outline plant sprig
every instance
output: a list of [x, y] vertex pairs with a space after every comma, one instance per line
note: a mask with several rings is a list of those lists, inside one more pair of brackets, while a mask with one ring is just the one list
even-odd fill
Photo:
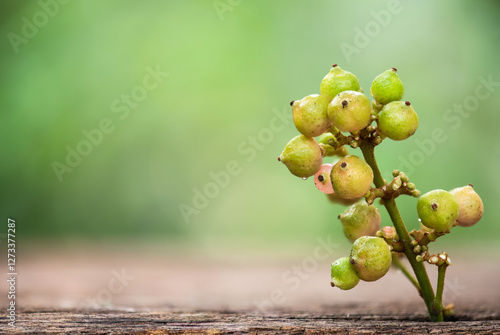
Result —
[[[375, 158], [374, 149], [386, 139], [400, 141], [412, 137], [419, 125], [418, 116], [409, 101], [402, 101], [404, 87], [394, 67], [386, 71], [373, 80], [370, 90], [373, 102], [363, 93], [356, 76], [334, 64], [320, 84], [320, 95], [315, 94], [291, 102], [294, 124], [301, 134], [292, 139], [286, 146], [278, 160], [285, 164], [291, 173], [303, 179], [313, 176], [316, 187], [328, 196], [331, 201], [344, 205], [352, 204], [339, 218], [345, 235], [353, 244], [350, 255], [333, 261], [331, 271], [331, 285], [346, 290], [354, 288], [360, 280], [373, 281], [382, 278], [389, 270], [391, 264], [400, 269], [416, 288], [425, 302], [432, 321], [442, 321], [444, 316], [453, 314], [453, 304], [443, 307], [442, 298], [447, 267], [451, 265], [451, 260], [447, 253], [430, 254], [428, 244], [447, 234], [456, 226], [468, 227], [478, 222], [484, 212], [483, 203], [470, 184], [450, 191], [434, 190], [422, 195], [404, 172], [395, 169], [389, 182], [383, 178]], [[409, 233], [397, 207], [396, 200], [401, 194], [419, 198], [416, 207], [422, 227]], [[377, 198], [386, 209], [394, 226], [381, 227], [380, 212], [373, 204]], [[436, 265], [438, 269], [438, 278], [435, 294], [423, 262]], [[415, 276], [414, 277], [397, 256], [405, 254]], [[354, 149], [360, 148], [364, 159], [349, 154], [347, 147]], [[325, 157], [339, 157], [331, 164], [322, 164]]]

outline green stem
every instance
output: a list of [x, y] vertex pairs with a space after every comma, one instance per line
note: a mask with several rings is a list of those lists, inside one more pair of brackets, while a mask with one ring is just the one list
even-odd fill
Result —
[[397, 256], [393, 254], [393, 265], [395, 266], [406, 276], [419, 292], [420, 296], [423, 296], [422, 293], [420, 286], [418, 282], [415, 278], [409, 271], [406, 267], [400, 260]]
[[444, 289], [445, 277], [446, 270], [448, 266], [446, 262], [438, 267], [438, 278], [436, 291], [436, 295], [434, 303], [434, 310], [438, 312], [442, 312], [443, 310], [443, 305], [442, 298]]
[[[394, 199], [384, 201], [384, 205], [390, 216], [397, 233], [404, 246], [404, 252], [414, 272], [420, 286], [423, 298], [427, 307], [430, 317], [432, 321], [443, 321], [443, 316], [442, 311], [437, 311], [433, 308], [434, 300], [434, 292], [423, 263], [416, 261], [416, 256], [411, 245], [411, 239], [404, 223], [401, 217], [395, 201]], [[361, 148], [365, 160], [370, 166], [374, 174], [374, 182], [376, 187], [381, 187], [385, 184], [377, 164], [374, 154], [374, 147], [369, 141], [363, 141]]]

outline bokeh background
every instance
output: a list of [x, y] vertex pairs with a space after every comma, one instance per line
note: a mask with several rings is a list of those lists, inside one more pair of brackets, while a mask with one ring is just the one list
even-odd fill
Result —
[[[276, 159], [289, 139], [298, 134], [292, 123], [289, 101], [319, 92], [319, 83], [334, 62], [357, 75], [366, 94], [375, 75], [395, 66], [405, 86], [405, 98], [411, 101], [421, 120], [417, 134], [403, 142], [386, 141], [375, 151], [386, 179], [395, 167], [404, 170], [423, 193], [437, 188], [448, 189], [472, 183], [484, 201], [485, 213], [481, 223], [469, 229], [457, 228], [440, 243], [481, 248], [498, 242], [500, 141], [498, 137], [500, 85], [479, 89], [487, 98], [476, 97], [482, 79], [500, 83], [500, 4], [496, 1], [373, 1], [366, 3], [347, 1], [145, 1], [72, 1], [68, 3], [45, 1], [2, 1], [0, 13], [1, 41], [0, 140], [2, 144], [1, 195], [0, 207], [4, 218], [13, 217], [17, 220], [19, 245], [65, 246], [80, 245], [151, 245], [170, 246], [194, 253], [234, 256], [243, 251], [272, 258], [311, 249], [320, 237], [331, 236], [347, 253], [349, 248], [336, 217], [345, 208], [330, 204], [309, 178], [306, 182], [291, 175]], [[416, 199], [400, 198], [401, 212], [410, 228], [417, 228]], [[81, 143], [87, 139], [84, 132], [99, 128], [103, 121], [111, 130], [89, 148]], [[213, 188], [213, 175], [226, 171], [230, 163], [233, 173], [223, 187]], [[69, 150], [77, 149], [88, 150], [72, 168], [66, 161]], [[435, 129], [441, 129], [447, 140], [428, 144]], [[69, 166], [59, 179], [54, 168], [55, 162]], [[468, 104], [470, 113], [459, 115], [454, 106]], [[147, 76], [154, 70], [165, 73], [155, 81]], [[210, 198], [204, 203], [196, 192], [210, 192]], [[413, 168], [403, 162], [413, 160]], [[124, 99], [131, 96], [128, 108]], [[189, 206], [194, 209], [183, 217]]]

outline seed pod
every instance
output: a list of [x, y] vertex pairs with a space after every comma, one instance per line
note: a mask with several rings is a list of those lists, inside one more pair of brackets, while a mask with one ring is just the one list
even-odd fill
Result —
[[331, 179], [333, 188], [336, 194], [341, 197], [347, 199], [352, 199], [364, 196], [370, 188], [373, 181], [373, 172], [369, 165], [360, 158], [359, 157], [350, 155], [343, 158], [336, 163], [332, 169], [331, 174]]
[[319, 136], [329, 129], [331, 123], [327, 116], [327, 111], [328, 101], [322, 96], [316, 94], [307, 96], [300, 100], [292, 102], [293, 121], [298, 131], [306, 136], [312, 137]]
[[374, 236], [376, 232], [380, 229], [381, 223], [381, 218], [379, 210], [374, 205], [369, 205], [365, 202], [358, 202], [350, 207], [343, 213], [338, 216], [343, 226], [344, 235], [352, 242], [353, 242], [362, 236]]
[[361, 280], [368, 281], [374, 281], [379, 279], [385, 275], [389, 271], [392, 261], [391, 251], [387, 243], [380, 237], [362, 236], [355, 241], [351, 250], [350, 261], [357, 275]]
[[460, 208], [459, 213], [457, 220], [459, 226], [466, 227], [472, 226], [479, 221], [482, 217], [484, 210], [484, 206], [482, 201], [479, 195], [473, 189], [472, 185], [468, 185], [463, 187], [454, 189], [449, 192], [456, 198]]
[[363, 129], [371, 123], [371, 105], [367, 96], [361, 93], [353, 91], [343, 91], [334, 97], [328, 106], [327, 111], [328, 117], [332, 123], [338, 130], [346, 132], [354, 132]]
[[282, 153], [278, 158], [278, 160], [285, 164], [291, 173], [296, 176], [303, 178], [309, 177], [313, 175], [321, 168], [322, 162], [322, 154], [320, 146], [314, 138], [303, 136], [305, 135], [298, 135], [289, 141]]
[[341, 92], [349, 90], [356, 91], [360, 91], [360, 85], [357, 77], [353, 74], [340, 68], [336, 63], [329, 72], [323, 79], [320, 86], [320, 91], [321, 95], [325, 97], [328, 103], [338, 94]]
[[387, 104], [393, 101], [401, 100], [404, 94], [404, 87], [397, 73], [395, 67], [391, 69], [386, 71], [381, 74], [374, 79], [371, 85], [370, 92], [376, 101], [381, 104]]
[[409, 102], [393, 101], [384, 106], [379, 115], [379, 128], [382, 133], [391, 139], [396, 141], [405, 140], [414, 134], [418, 128], [419, 122], [418, 116]]
[[433, 229], [437, 232], [445, 232], [450, 230], [458, 217], [460, 208], [458, 202], [452, 194], [446, 191], [437, 189], [429, 192], [421, 196], [417, 204], [417, 211], [422, 224], [428, 228]]
[[356, 274], [350, 262], [349, 257], [345, 257], [338, 259], [332, 263], [331, 270], [331, 280], [332, 286], [336, 286], [343, 290], [348, 290], [353, 288], [359, 283], [359, 279]]

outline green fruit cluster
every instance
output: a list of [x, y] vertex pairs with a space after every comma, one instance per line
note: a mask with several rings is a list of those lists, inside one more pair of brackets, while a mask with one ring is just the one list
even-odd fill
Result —
[[[314, 183], [318, 190], [324, 193], [331, 202], [351, 206], [338, 216], [347, 239], [353, 243], [349, 257], [340, 258], [333, 262], [331, 268], [331, 285], [344, 290], [353, 289], [361, 280], [369, 282], [379, 280], [390, 270], [394, 253], [404, 252], [408, 259], [414, 256], [418, 265], [411, 263], [415, 273], [421, 275], [418, 263], [424, 261], [441, 266], [449, 266], [451, 262], [447, 254], [429, 255], [427, 244], [448, 232], [455, 226], [470, 227], [480, 220], [484, 211], [483, 201], [470, 185], [448, 191], [434, 190], [422, 195], [409, 180], [408, 176], [398, 170], [393, 171], [393, 181], [385, 181], [377, 167], [373, 149], [387, 138], [396, 141], [406, 140], [417, 132], [420, 119], [409, 101], [403, 101], [404, 87], [396, 69], [392, 68], [377, 76], [372, 82], [370, 89], [373, 102], [365, 95], [356, 76], [334, 64], [320, 83], [320, 94], [312, 94], [291, 102], [293, 122], [299, 134], [287, 143], [278, 160], [284, 164], [292, 174], [303, 179], [314, 176]], [[414, 238], [410, 240], [402, 220], [394, 220], [399, 215], [394, 199], [403, 194], [419, 198], [416, 209], [423, 228], [408, 233]], [[381, 230], [381, 216], [379, 210], [371, 204], [378, 198], [386, 206], [395, 227], [386, 226]], [[356, 148], [360, 147], [369, 164], [360, 157], [349, 154], [347, 147]], [[338, 156], [335, 161], [323, 163], [323, 157]], [[422, 292], [428, 291], [427, 296], [434, 295], [429, 288], [421, 286]], [[395, 257], [395, 266], [402, 267]], [[373, 188], [374, 178], [377, 186]]]
[[[297, 130], [302, 136], [295, 137], [288, 143], [278, 159], [285, 164], [292, 174], [305, 179], [316, 174], [321, 167], [323, 157], [336, 155], [345, 156], [346, 152], [345, 146], [331, 146], [336, 140], [334, 136], [342, 132], [357, 136], [362, 132], [377, 130], [380, 135], [378, 139], [385, 137], [398, 141], [408, 138], [416, 132], [419, 121], [417, 115], [409, 102], [400, 101], [404, 93], [404, 88], [395, 68], [385, 71], [373, 80], [370, 91], [374, 99], [373, 104], [362, 91], [358, 78], [352, 73], [344, 70], [335, 63], [330, 70], [322, 80], [320, 86], [320, 94], [312, 94], [291, 102], [293, 121]], [[349, 168], [348, 173], [336, 166], [332, 169], [336, 172], [343, 171], [343, 177], [338, 176], [333, 179], [333, 171], [331, 181], [336, 195], [344, 199], [351, 199], [358, 198], [364, 195], [372, 183], [373, 175], [368, 166], [355, 161]], [[357, 143], [354, 139], [349, 145], [355, 147]], [[353, 172], [353, 178], [345, 178]], [[355, 155], [350, 160], [356, 160]], [[376, 121], [375, 127], [371, 124]]]

